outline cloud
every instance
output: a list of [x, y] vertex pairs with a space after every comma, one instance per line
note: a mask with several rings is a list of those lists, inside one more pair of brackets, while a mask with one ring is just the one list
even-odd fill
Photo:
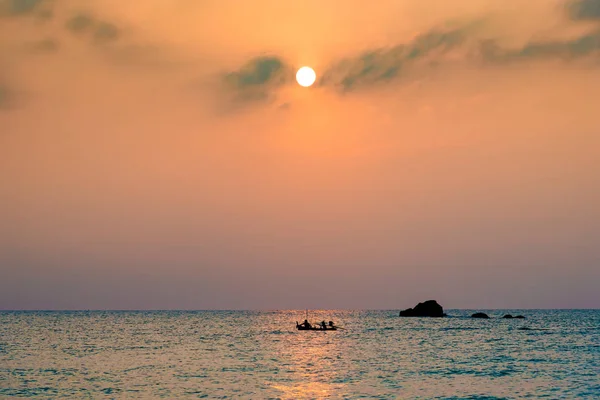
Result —
[[48, 38], [33, 42], [29, 44], [29, 50], [33, 53], [56, 53], [59, 49], [59, 42], [56, 40], [51, 38]]
[[[487, 40], [480, 43], [480, 54], [485, 62], [506, 63], [533, 60], [555, 59], [572, 60], [590, 56], [600, 52], [600, 28], [592, 31], [571, 39], [563, 40], [542, 40], [530, 41], [523, 46], [515, 49], [503, 48], [498, 44], [498, 40]], [[574, 21], [600, 21], [600, 0], [574, 0], [566, 3], [567, 16]]]
[[[383, 48], [367, 51], [358, 56], [347, 58], [335, 63], [325, 70], [317, 85], [333, 87], [344, 91], [348, 91], [398, 78], [405, 66], [422, 60], [434, 58], [460, 46], [464, 38], [463, 29], [451, 29], [447, 30], [432, 30], [415, 38], [411, 42], [387, 48]], [[237, 70], [224, 74], [223, 79], [226, 87], [235, 94], [235, 99], [239, 101], [264, 101], [270, 99], [275, 90], [293, 80], [293, 68], [278, 56], [260, 56], [250, 60]]]
[[571, 18], [575, 20], [600, 20], [600, 0], [578, 0], [568, 3], [567, 4], [567, 10]]
[[269, 99], [273, 90], [289, 82], [293, 79], [293, 75], [291, 67], [284, 62], [280, 57], [274, 56], [260, 56], [250, 60], [239, 69], [224, 74], [223, 81], [227, 89], [234, 93], [235, 100], [246, 101], [263, 101]]
[[389, 81], [400, 77], [403, 69], [407, 66], [426, 59], [430, 60], [460, 46], [465, 40], [463, 29], [453, 29], [451, 30], [432, 30], [418, 36], [408, 43], [394, 46], [390, 48], [383, 48], [367, 51], [357, 56], [348, 58], [334, 64], [325, 71], [318, 84], [320, 86], [331, 86], [343, 91], [348, 91]]
[[17, 16], [34, 15], [43, 19], [48, 19], [52, 17], [51, 0], [0, 0], [0, 16]]
[[84, 13], [80, 13], [72, 17], [65, 22], [65, 27], [71, 32], [75, 34], [79, 34], [91, 29], [94, 23], [94, 19], [89, 15]]
[[[377, 48], [334, 62], [326, 69], [317, 83], [319, 87], [329, 88], [343, 92], [351, 92], [402, 79], [408, 76], [408, 72], [417, 68], [429, 68], [442, 65], [446, 62], [457, 59], [477, 65], [483, 63], [505, 64], [538, 60], [561, 59], [567, 60], [581, 58], [595, 54], [600, 50], [600, 30], [593, 31], [569, 40], [545, 40], [531, 41], [518, 48], [503, 47], [499, 38], [481, 40], [481, 33], [472, 28], [477, 26], [473, 23], [456, 28], [435, 28], [419, 35], [410, 41], [385, 48]], [[250, 60], [238, 70], [225, 74], [224, 79], [226, 85], [238, 101], [263, 101], [271, 99], [275, 90], [293, 79], [291, 68], [278, 56], [262, 56]]]
[[72, 33], [76, 35], [88, 35], [95, 44], [104, 44], [116, 41], [121, 37], [121, 31], [115, 24], [99, 20], [87, 13], [80, 13], [68, 19], [65, 24], [65, 28]]
[[[317, 85], [324, 87], [331, 87], [343, 92], [353, 91], [400, 79], [404, 76], [403, 72], [414, 66], [425, 67], [440, 65], [448, 61], [448, 54], [453, 51], [467, 63], [482, 60], [486, 63], [504, 64], [530, 61], [555, 59], [572, 60], [600, 54], [600, 28], [574, 38], [566, 40], [551, 39], [530, 41], [519, 48], [502, 47], [500, 38], [482, 40], [480, 34], [473, 29], [466, 27], [448, 30], [433, 29], [416, 37], [411, 41], [386, 48], [380, 48], [366, 51], [359, 55], [347, 58], [333, 64], [327, 68]], [[581, 0], [569, 5], [571, 19], [581, 20], [600, 19], [600, 0]]]
[[283, 74], [286, 67], [284, 63], [280, 58], [273, 56], [262, 56], [250, 60], [242, 67], [239, 70], [228, 73], [225, 77], [226, 82], [239, 89], [249, 88], [271, 84], [279, 85], [285, 82], [285, 78]]
[[[182, 63], [180, 59], [173, 60], [175, 56], [162, 46], [147, 42], [131, 33], [132, 29], [125, 29], [117, 24], [98, 16], [95, 9], [74, 10], [69, 8], [69, 3], [50, 0], [0, 0], [0, 15], [21, 15], [39, 19], [42, 12], [51, 13], [57, 10], [56, 21], [56, 26], [37, 24], [34, 29], [29, 31], [31, 38], [24, 39], [23, 36], [15, 35], [9, 38], [14, 42], [13, 49], [21, 49], [21, 52], [13, 52], [12, 57], [16, 58], [34, 54], [51, 54], [56, 53], [60, 50], [68, 51], [71, 43], [64, 33], [96, 48], [105, 58], [109, 62], [121, 65], [130, 65], [138, 67], [163, 68], [171, 67], [177, 63]], [[58, 32], [55, 28], [63, 28], [64, 32]]]
[[506, 63], [539, 59], [537, 60], [557, 58], [566, 60], [570, 60], [592, 55], [600, 50], [600, 29], [570, 40], [562, 41], [558, 41], [552, 40], [531, 42], [518, 49], [508, 49], [500, 47], [496, 40], [489, 40], [481, 43], [480, 53], [485, 62]]
[[0, 2], [0, 10], [6, 15], [21, 15], [30, 13], [36, 9], [44, 0], [4, 0]]
[[93, 35], [94, 41], [97, 43], [105, 43], [110, 42], [116, 40], [120, 37], [120, 29], [115, 26], [114, 24], [105, 22], [99, 22], [96, 26]]
[[64, 28], [74, 36], [85, 40], [103, 52], [108, 61], [116, 64], [163, 69], [172, 67], [181, 62], [180, 57], [176, 56], [169, 48], [136, 37], [134, 29], [125, 28], [97, 17], [91, 12], [81, 12], [73, 15], [64, 22]]

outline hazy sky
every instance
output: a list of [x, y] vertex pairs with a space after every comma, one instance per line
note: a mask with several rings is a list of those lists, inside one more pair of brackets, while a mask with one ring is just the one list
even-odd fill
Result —
[[[565, 1], [399, 0], [289, 1], [159, 0], [133, 1], [109, 0], [0, 0], [0, 309], [157, 309], [406, 308], [432, 297], [448, 308], [600, 308], [600, 0]], [[317, 71], [317, 84], [307, 89], [296, 84], [293, 74], [303, 64]]]

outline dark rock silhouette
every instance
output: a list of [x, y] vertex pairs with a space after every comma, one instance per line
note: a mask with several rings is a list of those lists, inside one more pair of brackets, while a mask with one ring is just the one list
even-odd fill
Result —
[[502, 317], [502, 318], [506, 319], [510, 319], [514, 318], [511, 314], [507, 314]]
[[523, 319], [526, 318], [522, 315], [518, 315], [513, 318], [519, 319]]
[[471, 315], [472, 318], [478, 318], [487, 319], [491, 318], [486, 314], [481, 312], [479, 312]]
[[414, 308], [410, 308], [402, 311], [401, 310], [399, 315], [403, 317], [443, 317], [447, 315], [443, 311], [443, 307], [434, 300], [429, 300], [422, 303], [418, 303]]
[[502, 317], [502, 318], [509, 319], [523, 319], [526, 318], [522, 315], [512, 316], [511, 314], [507, 314]]

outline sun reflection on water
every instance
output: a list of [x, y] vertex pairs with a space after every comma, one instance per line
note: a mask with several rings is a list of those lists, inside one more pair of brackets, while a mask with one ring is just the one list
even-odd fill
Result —
[[326, 398], [330, 397], [342, 390], [344, 385], [340, 384], [335, 385], [319, 382], [307, 382], [305, 383], [296, 383], [292, 386], [281, 385], [277, 384], [271, 385], [273, 389], [281, 391], [283, 399], [303, 399]]
[[[294, 333], [285, 336], [274, 351], [277, 358], [287, 362], [284, 370], [289, 376], [286, 382], [280, 381], [270, 383], [270, 387], [281, 392], [281, 398], [286, 399], [329, 398], [343, 392], [346, 385], [340, 375], [340, 369], [335, 365], [342, 355], [342, 350], [339, 344], [339, 336], [344, 335], [342, 331], [327, 332], [311, 331], [296, 331], [294, 326]], [[331, 318], [316, 310], [315, 315], [326, 320]], [[312, 323], [318, 323], [321, 319], [312, 318]]]

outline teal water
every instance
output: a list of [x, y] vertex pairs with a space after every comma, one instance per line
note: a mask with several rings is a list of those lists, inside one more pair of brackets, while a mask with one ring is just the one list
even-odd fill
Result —
[[304, 311], [245, 312], [241, 311], [149, 312], [0, 312], [0, 398], [223, 398], [283, 399], [360, 398], [389, 399], [397, 398], [452, 399], [549, 398], [600, 399], [600, 310], [481, 310], [496, 318], [506, 313], [526, 315], [526, 320], [470, 319], [470, 310], [447, 310], [450, 317], [441, 319], [400, 318], [397, 311], [311, 311], [311, 320], [332, 319], [347, 329], [334, 332], [301, 332], [295, 330], [295, 321], [303, 321]]

